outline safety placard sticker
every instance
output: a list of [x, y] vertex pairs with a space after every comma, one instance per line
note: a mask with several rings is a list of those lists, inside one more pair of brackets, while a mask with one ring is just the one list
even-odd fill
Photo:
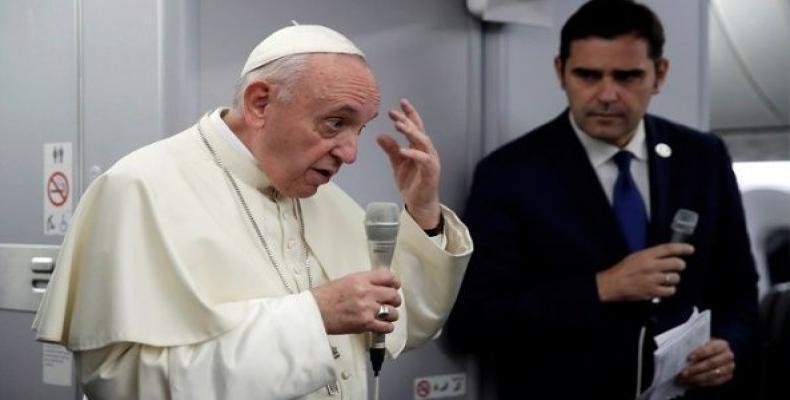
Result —
[[419, 377], [414, 380], [414, 399], [417, 400], [458, 397], [466, 395], [466, 374], [451, 374], [447, 375], [439, 375], [424, 377]]
[[44, 144], [44, 172], [43, 176], [44, 202], [44, 235], [64, 235], [68, 227], [72, 214], [72, 200], [74, 192], [74, 185], [72, 167], [72, 146], [70, 142]]
[[64, 348], [58, 345], [48, 344], [43, 344], [43, 353], [42, 357], [43, 371], [43, 383], [50, 385], [63, 386], [72, 386], [72, 374], [73, 358], [72, 354]]

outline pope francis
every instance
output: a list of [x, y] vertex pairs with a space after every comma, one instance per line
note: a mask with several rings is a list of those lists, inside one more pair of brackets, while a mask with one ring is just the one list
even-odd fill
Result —
[[271, 34], [253, 50], [243, 68], [232, 106], [211, 111], [187, 130], [129, 154], [93, 182], [83, 196], [61, 249], [57, 268], [33, 325], [39, 340], [61, 344], [74, 351], [84, 392], [90, 399], [366, 399], [367, 341], [368, 333], [387, 333], [386, 349], [391, 358], [436, 336], [453, 304], [473, 246], [466, 227], [439, 200], [440, 161], [416, 109], [406, 100], [387, 114], [410, 145], [402, 149], [392, 137], [383, 134], [376, 139], [389, 158], [406, 208], [401, 214], [393, 271], [371, 270], [361, 208], [330, 180], [343, 165], [355, 162], [358, 135], [379, 110], [379, 89], [361, 51], [342, 34], [318, 25], [294, 25]]

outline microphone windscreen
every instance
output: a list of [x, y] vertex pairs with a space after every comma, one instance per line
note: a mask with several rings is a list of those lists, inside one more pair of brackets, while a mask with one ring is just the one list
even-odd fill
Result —
[[365, 227], [367, 236], [369, 240], [378, 241], [394, 241], [397, 236], [399, 225], [399, 220], [400, 208], [396, 203], [378, 202], [372, 202], [367, 206], [365, 220]]
[[696, 228], [698, 221], [698, 215], [696, 212], [686, 209], [680, 208], [675, 214], [671, 226], [672, 231], [686, 235], [692, 235]]

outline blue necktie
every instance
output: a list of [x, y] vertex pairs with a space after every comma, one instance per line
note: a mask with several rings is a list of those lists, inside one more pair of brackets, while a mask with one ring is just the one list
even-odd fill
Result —
[[618, 167], [619, 173], [614, 185], [613, 196], [613, 209], [627, 243], [631, 252], [638, 251], [646, 247], [647, 222], [647, 216], [645, 207], [642, 198], [634, 181], [630, 169], [630, 165], [633, 155], [627, 151], [619, 151], [613, 158]]

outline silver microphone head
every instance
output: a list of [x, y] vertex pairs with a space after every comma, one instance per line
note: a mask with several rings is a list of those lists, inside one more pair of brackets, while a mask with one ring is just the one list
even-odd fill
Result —
[[395, 241], [398, 233], [400, 208], [397, 204], [384, 202], [372, 202], [367, 206], [365, 220], [365, 229], [368, 240], [375, 241]]
[[371, 261], [372, 268], [389, 268], [391, 264], [396, 244], [399, 225], [399, 207], [393, 203], [374, 202], [369, 204], [367, 208], [365, 222], [365, 228], [368, 241], [369, 254]]
[[698, 221], [698, 215], [696, 212], [686, 209], [680, 208], [675, 214], [671, 226], [672, 231], [689, 236], [693, 234], [696, 228]]

